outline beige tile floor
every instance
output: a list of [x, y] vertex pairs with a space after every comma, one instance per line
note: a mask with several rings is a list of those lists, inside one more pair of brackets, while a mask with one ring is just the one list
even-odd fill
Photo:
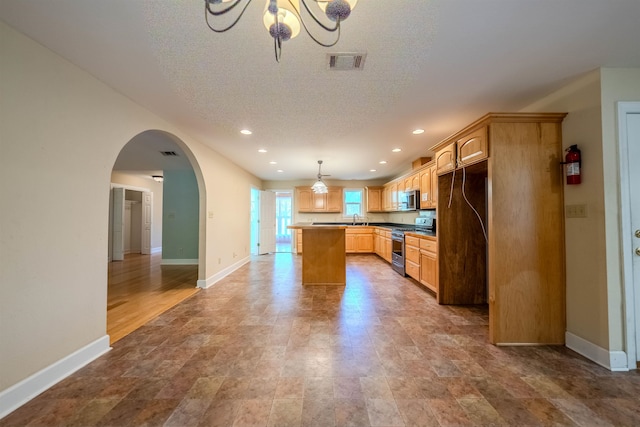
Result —
[[289, 254], [260, 256], [206, 291], [201, 291], [114, 344], [113, 350], [1, 420], [0, 426], [456, 426], [479, 425], [536, 426], [541, 425], [640, 426], [640, 373], [612, 373], [563, 347], [496, 347], [487, 343], [487, 307], [437, 306], [433, 296], [410, 279], [400, 277], [383, 261], [372, 255], [348, 256], [347, 287], [300, 286], [300, 257]]

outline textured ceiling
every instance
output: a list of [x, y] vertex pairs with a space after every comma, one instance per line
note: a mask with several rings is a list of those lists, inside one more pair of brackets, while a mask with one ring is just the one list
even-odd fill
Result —
[[[317, 160], [323, 159], [323, 172], [331, 174], [333, 179], [366, 179], [389, 178], [408, 170], [413, 159], [430, 155], [428, 148], [488, 111], [517, 111], [537, 98], [598, 67], [640, 67], [640, 0], [423, 0], [394, 1], [362, 0], [343, 24], [341, 41], [333, 48], [319, 47], [304, 34], [284, 44], [281, 63], [274, 61], [273, 43], [262, 24], [263, 0], [254, 0], [237, 26], [225, 34], [215, 34], [205, 26], [203, 1], [137, 0], [60, 0], [46, 4], [33, 0], [0, 0], [0, 18], [148, 109], [178, 125], [182, 129], [263, 180], [312, 179], [317, 172]], [[327, 53], [360, 52], [367, 55], [362, 71], [328, 71]], [[144, 157], [141, 148], [156, 149], [149, 134], [139, 149], [120, 155], [119, 169], [129, 169]], [[410, 132], [418, 126], [426, 131], [417, 137]], [[163, 165], [143, 165], [139, 169], [161, 169]], [[245, 127], [254, 133], [246, 137], [238, 132]]]

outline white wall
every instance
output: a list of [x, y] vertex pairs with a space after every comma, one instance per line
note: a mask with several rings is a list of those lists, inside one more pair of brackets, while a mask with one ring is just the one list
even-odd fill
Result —
[[0, 159], [0, 197], [5, 200], [0, 211], [0, 350], [0, 394], [20, 381], [91, 343], [105, 338], [106, 324], [108, 199], [112, 168], [121, 149], [137, 134], [152, 129], [168, 131], [193, 163], [200, 189], [201, 222], [200, 279], [208, 279], [234, 264], [233, 253], [248, 255], [250, 186], [261, 187], [260, 181], [202, 144], [40, 45], [0, 22], [0, 140], [2, 152]]

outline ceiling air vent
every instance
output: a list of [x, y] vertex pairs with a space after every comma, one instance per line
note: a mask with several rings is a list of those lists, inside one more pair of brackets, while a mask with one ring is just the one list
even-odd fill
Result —
[[160, 151], [160, 153], [164, 156], [178, 156], [178, 154], [174, 151]]
[[364, 61], [366, 57], [366, 54], [358, 53], [340, 53], [336, 54], [328, 54], [328, 70], [361, 70], [364, 65]]

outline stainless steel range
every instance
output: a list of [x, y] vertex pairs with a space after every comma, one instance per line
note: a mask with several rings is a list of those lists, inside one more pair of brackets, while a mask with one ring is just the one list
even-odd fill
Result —
[[435, 232], [436, 226], [436, 219], [432, 217], [419, 217], [415, 219], [415, 226], [403, 226], [394, 228], [391, 233], [392, 247], [392, 268], [404, 277], [406, 275], [405, 268], [405, 242], [404, 235], [406, 231], [425, 232]]

